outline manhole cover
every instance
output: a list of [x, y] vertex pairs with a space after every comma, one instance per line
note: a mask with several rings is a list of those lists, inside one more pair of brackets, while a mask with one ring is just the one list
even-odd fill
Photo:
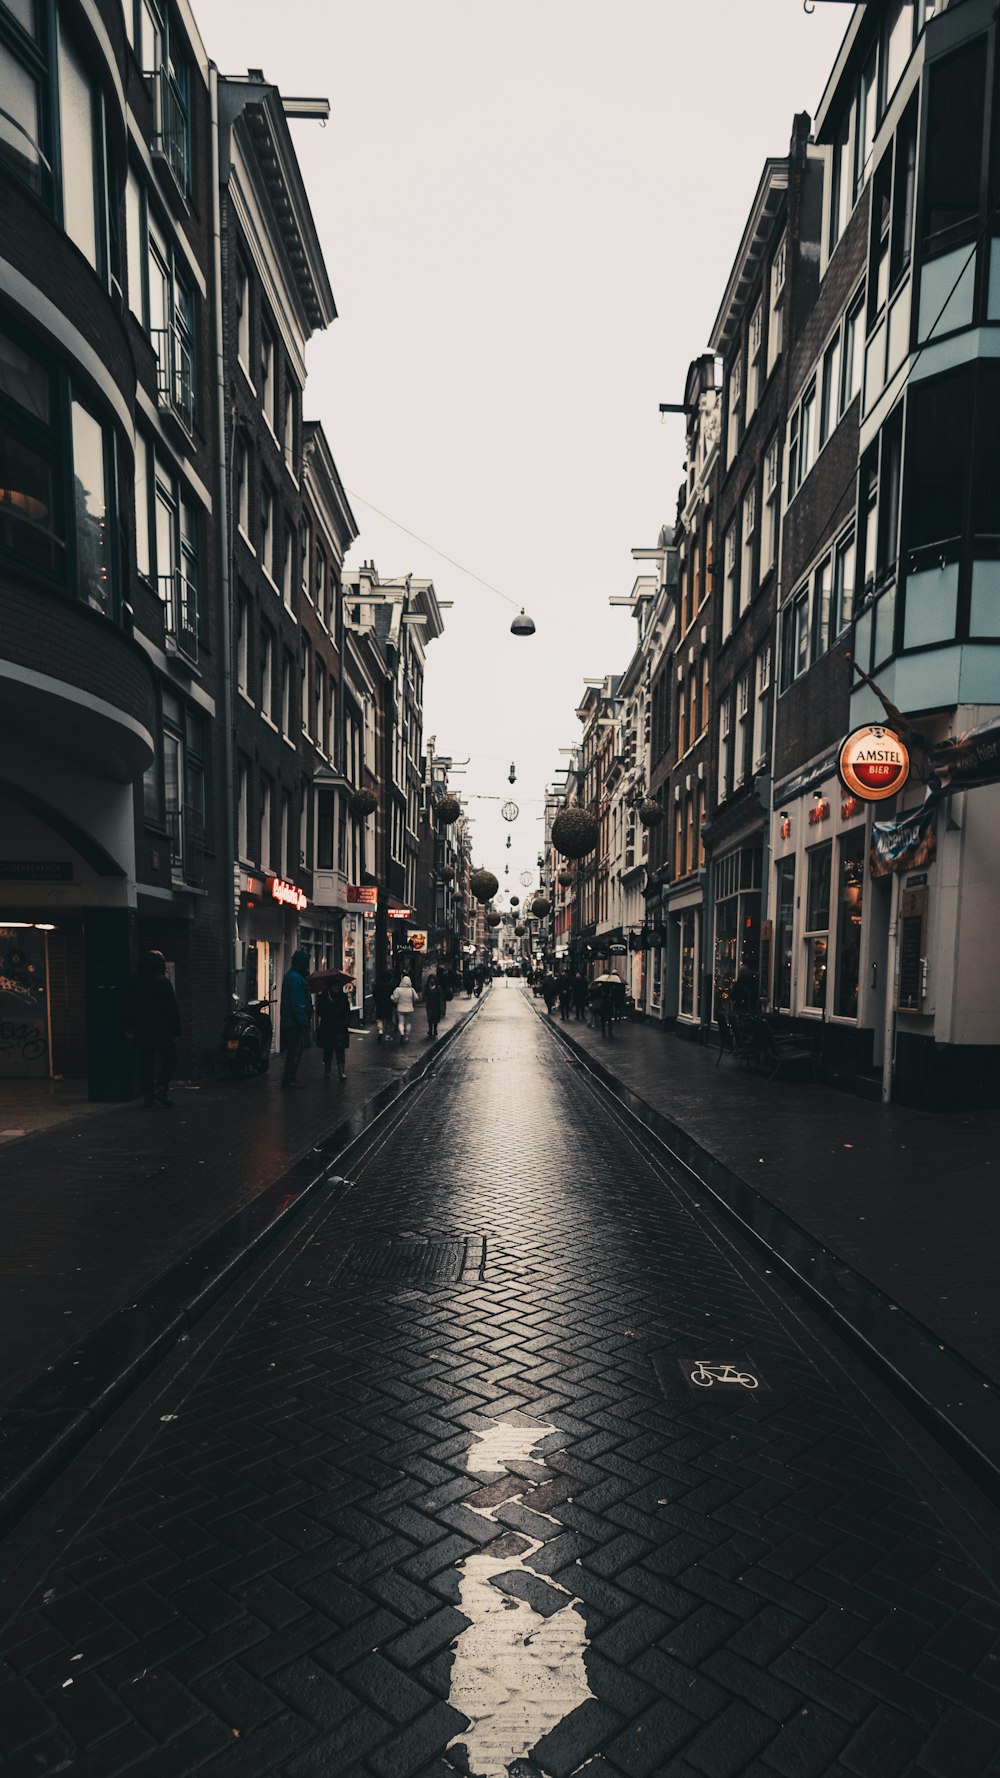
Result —
[[390, 1282], [410, 1285], [431, 1282], [456, 1281], [462, 1276], [469, 1245], [466, 1239], [436, 1239], [416, 1237], [397, 1237], [374, 1242], [355, 1243], [345, 1254], [337, 1270], [337, 1276], [363, 1282]]

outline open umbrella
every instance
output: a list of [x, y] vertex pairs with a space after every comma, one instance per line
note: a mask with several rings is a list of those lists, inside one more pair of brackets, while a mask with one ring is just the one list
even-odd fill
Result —
[[593, 978], [592, 985], [612, 984], [615, 985], [624, 985], [623, 977], [615, 972], [609, 972]]
[[354, 977], [341, 969], [320, 969], [312, 973], [309, 978], [309, 985], [312, 990], [330, 987], [342, 987], [353, 981]]

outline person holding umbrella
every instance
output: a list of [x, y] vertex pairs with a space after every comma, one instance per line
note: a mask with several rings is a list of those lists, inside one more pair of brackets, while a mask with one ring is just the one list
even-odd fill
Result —
[[310, 977], [310, 987], [317, 991], [316, 1008], [318, 1041], [323, 1051], [325, 1082], [331, 1079], [333, 1057], [336, 1056], [339, 1081], [346, 1080], [346, 1053], [349, 1046], [351, 1005], [346, 990], [353, 978], [344, 971], [327, 969], [316, 972]]

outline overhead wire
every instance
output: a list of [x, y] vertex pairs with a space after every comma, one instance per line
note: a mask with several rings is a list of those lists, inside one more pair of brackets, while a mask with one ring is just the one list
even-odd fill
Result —
[[468, 577], [492, 592], [517, 610], [521, 609], [518, 602], [486, 580], [389, 515], [349, 487], [346, 491], [352, 500], [356, 500], [383, 519]]

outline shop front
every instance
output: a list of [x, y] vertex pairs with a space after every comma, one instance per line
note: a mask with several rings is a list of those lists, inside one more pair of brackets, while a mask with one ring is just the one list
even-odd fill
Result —
[[280, 1048], [280, 995], [283, 978], [300, 943], [300, 928], [307, 913], [315, 914], [303, 889], [292, 882], [272, 876], [261, 876], [241, 871], [237, 927], [237, 992], [246, 1002], [269, 1001], [274, 1028], [275, 1050]]
[[672, 937], [672, 948], [677, 956], [675, 1030], [684, 1037], [696, 1037], [700, 1030], [705, 998], [702, 970], [703, 898], [701, 887], [697, 886], [679, 894], [670, 900], [668, 911]]
[[714, 998], [712, 1016], [717, 1017], [719, 1004], [731, 994], [741, 970], [747, 970], [756, 983], [759, 974], [763, 838], [757, 834], [722, 854], [714, 861], [714, 930], [712, 960]]
[[379, 890], [372, 883], [346, 886], [347, 906], [342, 929], [342, 967], [352, 978], [352, 986], [348, 991], [352, 999], [352, 1008], [359, 1017], [365, 1018], [372, 1007], [376, 972], [376, 928]]

